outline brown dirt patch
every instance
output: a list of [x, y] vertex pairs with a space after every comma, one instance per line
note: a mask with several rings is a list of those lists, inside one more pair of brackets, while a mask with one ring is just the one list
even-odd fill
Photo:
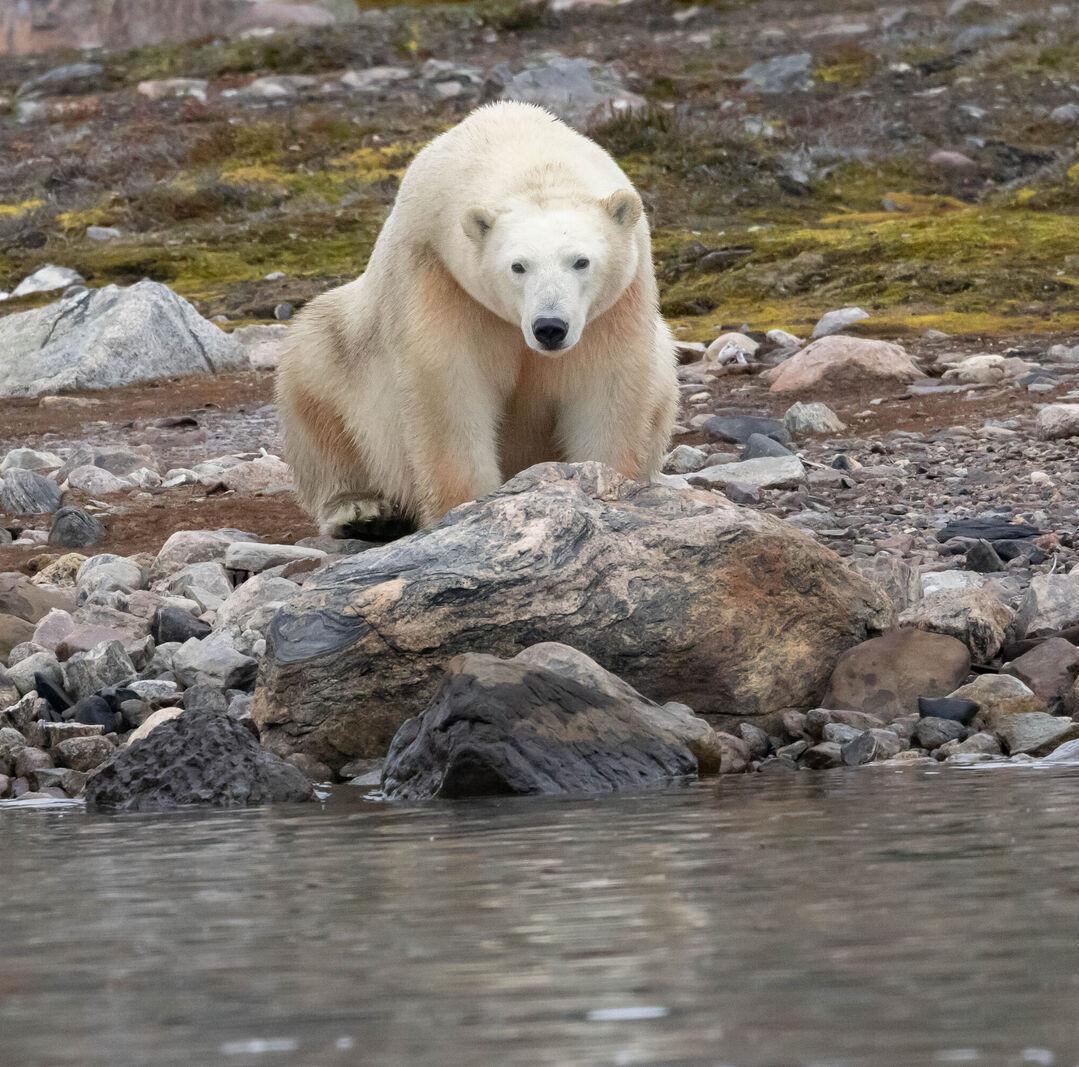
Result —
[[[318, 533], [316, 526], [300, 508], [290, 492], [261, 496], [242, 496], [232, 493], [206, 495], [202, 487], [184, 487], [160, 493], [147, 502], [127, 500], [123, 497], [105, 498], [121, 504], [117, 511], [101, 518], [108, 532], [103, 541], [81, 552], [91, 555], [109, 552], [127, 556], [141, 552], [157, 553], [164, 541], [178, 530], [209, 530], [230, 527], [253, 533], [272, 543], [291, 543]], [[32, 574], [66, 551], [45, 546], [20, 547], [0, 546], [0, 571], [20, 570]], [[75, 494], [68, 494], [64, 503], [80, 503]], [[39, 519], [33, 525], [46, 526], [48, 519]]]

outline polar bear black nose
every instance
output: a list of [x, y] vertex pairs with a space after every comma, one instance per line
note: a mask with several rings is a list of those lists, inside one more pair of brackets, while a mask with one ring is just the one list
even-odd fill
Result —
[[533, 323], [533, 332], [536, 338], [546, 350], [555, 350], [560, 347], [568, 332], [568, 323], [562, 319], [551, 317], [539, 317]]

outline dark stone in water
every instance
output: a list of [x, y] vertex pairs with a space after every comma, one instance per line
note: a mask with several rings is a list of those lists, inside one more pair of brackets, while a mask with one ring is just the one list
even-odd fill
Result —
[[962, 739], [967, 733], [966, 728], [959, 721], [935, 717], [922, 717], [916, 726], [914, 736], [919, 746], [929, 751], [933, 751], [950, 741]]
[[790, 436], [783, 421], [765, 417], [716, 415], [706, 421], [702, 428], [704, 433], [713, 440], [746, 445], [754, 434], [760, 434], [783, 444], [790, 443]]
[[402, 724], [391, 745], [381, 784], [387, 798], [407, 800], [500, 795], [537, 795], [571, 793], [599, 793], [646, 788], [697, 775], [697, 760], [690, 750], [644, 718], [633, 701], [619, 699], [549, 670], [488, 655], [465, 654], [450, 661], [445, 679], [424, 713]]
[[979, 706], [976, 702], [960, 698], [936, 698], [920, 697], [918, 703], [920, 715], [924, 718], [933, 718], [950, 720], [960, 723], [965, 726], [970, 724], [977, 713]]
[[149, 811], [196, 805], [219, 807], [249, 806], [274, 802], [298, 802], [312, 799], [314, 789], [302, 772], [263, 749], [243, 725], [214, 711], [192, 710], [156, 728], [148, 737], [121, 751], [87, 781], [85, 796], [88, 807], [123, 811]]
[[874, 761], [877, 757], [877, 741], [871, 732], [865, 731], [841, 747], [841, 759], [846, 766], [861, 766]]
[[1041, 532], [1037, 528], [1024, 523], [1014, 523], [999, 517], [980, 518], [956, 520], [945, 525], [936, 535], [937, 541], [943, 543], [954, 538], [960, 537], [993, 542], [1000, 540], [1027, 539], [1039, 536]]

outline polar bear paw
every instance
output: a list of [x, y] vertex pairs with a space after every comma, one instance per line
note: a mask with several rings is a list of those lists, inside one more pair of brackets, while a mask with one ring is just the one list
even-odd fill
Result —
[[335, 499], [323, 508], [320, 531], [323, 535], [338, 539], [356, 539], [377, 542], [387, 542], [397, 539], [415, 531], [415, 523], [389, 502], [379, 498], [364, 497], [360, 498]]

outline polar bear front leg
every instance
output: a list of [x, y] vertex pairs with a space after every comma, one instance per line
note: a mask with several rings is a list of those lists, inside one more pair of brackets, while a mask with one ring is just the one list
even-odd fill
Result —
[[562, 398], [558, 418], [558, 434], [566, 459], [570, 462], [599, 461], [634, 479], [649, 480], [655, 472], [653, 468], [660, 450], [655, 441], [659, 433], [656, 423], [654, 403], [637, 388], [619, 389], [617, 383], [601, 380], [581, 387], [576, 393]]
[[463, 361], [447, 373], [429, 371], [417, 392], [415, 410], [417, 417], [412, 420], [410, 452], [418, 493], [422, 525], [431, 525], [456, 505], [490, 494], [503, 483], [498, 454], [498, 428], [502, 405], [497, 394], [475, 369]]

